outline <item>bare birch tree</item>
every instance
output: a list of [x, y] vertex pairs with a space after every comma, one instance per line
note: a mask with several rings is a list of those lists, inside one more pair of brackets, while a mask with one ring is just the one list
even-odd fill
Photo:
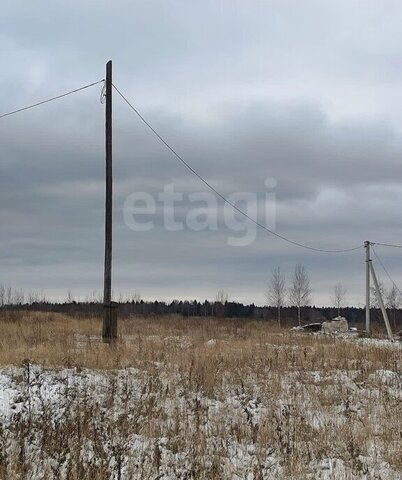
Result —
[[229, 295], [227, 291], [220, 289], [216, 294], [214, 308], [215, 310], [215, 314], [219, 316], [225, 316], [226, 312], [226, 305], [229, 299]]
[[337, 315], [340, 316], [340, 310], [344, 304], [345, 298], [347, 291], [343, 286], [341, 283], [335, 284], [332, 300], [333, 305], [337, 308]]
[[12, 305], [13, 301], [13, 291], [11, 286], [7, 286], [5, 296], [5, 303], [8, 305]]
[[291, 304], [297, 307], [298, 317], [298, 325], [301, 326], [301, 308], [309, 304], [311, 300], [311, 292], [310, 281], [307, 272], [303, 264], [296, 264], [291, 284], [289, 291], [289, 296]]
[[227, 302], [228, 302], [229, 297], [228, 292], [222, 289], [220, 289], [216, 294], [215, 301], [222, 304], [223, 305]]
[[281, 326], [281, 309], [285, 303], [286, 288], [285, 283], [285, 277], [282, 273], [279, 266], [273, 270], [266, 295], [267, 304], [277, 307], [277, 317], [278, 325]]

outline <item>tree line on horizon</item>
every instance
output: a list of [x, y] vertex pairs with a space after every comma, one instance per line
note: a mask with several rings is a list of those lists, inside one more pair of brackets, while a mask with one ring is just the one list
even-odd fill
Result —
[[[129, 296], [120, 295], [117, 299], [119, 311], [119, 316], [126, 317], [134, 315], [152, 316], [159, 315], [180, 315], [188, 317], [221, 317], [252, 319], [278, 322], [278, 305], [273, 302], [264, 306], [230, 301], [228, 292], [224, 290], [219, 290], [214, 300], [206, 300], [202, 302], [195, 300], [174, 300], [170, 302], [158, 301], [146, 301], [142, 299], [140, 294], [136, 292]], [[42, 293], [24, 295], [23, 291], [0, 285], [0, 310], [18, 310], [56, 312], [74, 315], [103, 315], [103, 300], [100, 294], [94, 294], [82, 300], [75, 299], [70, 291], [64, 301], [56, 302], [50, 300]], [[301, 323], [320, 322], [333, 318], [339, 314], [347, 318], [350, 323], [365, 323], [365, 310], [361, 307], [345, 306], [345, 290], [338, 285], [334, 287], [334, 297], [339, 301], [332, 307], [320, 307], [310, 304], [289, 305], [286, 301], [286, 293], [290, 298], [288, 286], [281, 303], [280, 310], [280, 320], [281, 326], [292, 326]], [[297, 278], [298, 291], [293, 287], [298, 295], [298, 299], [302, 298], [303, 288], [311, 294], [311, 289], [306, 288], [310, 284], [305, 280], [306, 271], [298, 267]], [[402, 310], [394, 304], [394, 308], [390, 310], [390, 318], [396, 332], [398, 325], [402, 325]], [[271, 280], [266, 292], [268, 297], [272, 284], [282, 278], [281, 272], [276, 267], [272, 274]], [[377, 304], [373, 302], [372, 321], [377, 324], [382, 322], [380, 311]]]

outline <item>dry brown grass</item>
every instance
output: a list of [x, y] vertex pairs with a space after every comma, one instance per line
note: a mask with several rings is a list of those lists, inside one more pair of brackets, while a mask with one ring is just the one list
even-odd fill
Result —
[[[300, 334], [278, 328], [274, 323], [236, 319], [188, 318], [177, 316], [134, 317], [119, 320], [119, 338], [113, 347], [101, 342], [102, 317], [74, 317], [62, 314], [18, 311], [0, 313], [0, 364], [20, 364], [28, 359], [33, 363], [54, 367], [73, 366], [103, 369], [143, 365], [149, 362], [161, 362], [188, 365], [196, 361], [214, 368], [215, 364], [224, 362], [228, 367], [237, 365], [248, 366], [258, 373], [258, 365], [268, 366], [275, 371], [288, 370], [356, 369], [368, 373], [380, 369], [389, 369], [397, 371], [401, 360], [399, 351], [342, 341], [335, 337]], [[212, 339], [216, 341], [214, 349], [206, 343]]]
[[[179, 477], [178, 470], [169, 478], [238, 478], [244, 478], [244, 471], [233, 460], [242, 448], [253, 448], [252, 461], [245, 471], [253, 474], [253, 478], [277, 478], [278, 470], [268, 465], [268, 458], [278, 458], [281, 478], [316, 478], [311, 471], [311, 464], [327, 458], [337, 458], [343, 462], [350, 478], [361, 478], [365, 470], [374, 468], [368, 459], [378, 455], [377, 463], [388, 462], [395, 471], [402, 471], [402, 416], [400, 388], [401, 350], [319, 335], [305, 335], [279, 329], [267, 322], [224, 319], [163, 317], [120, 319], [119, 340], [112, 346], [102, 343], [100, 337], [102, 319], [94, 317], [73, 318], [66, 315], [16, 312], [3, 312], [0, 317], [0, 365], [9, 365], [41, 365], [48, 369], [73, 368], [78, 372], [85, 368], [100, 370], [107, 376], [107, 387], [101, 405], [84, 399], [81, 393], [67, 400], [75, 407], [65, 416], [64, 425], [77, 447], [75, 460], [69, 457], [70, 478], [84, 478], [83, 471], [89, 468], [79, 455], [86, 440], [97, 446], [98, 466], [92, 470], [91, 478], [109, 478], [118, 464], [109, 465], [111, 455], [123, 463], [124, 457], [131, 476], [120, 478], [158, 478], [168, 454], [184, 455], [187, 451], [188, 476]], [[56, 436], [46, 436], [41, 448], [56, 459], [72, 445], [58, 431]], [[134, 464], [126, 441], [134, 435], [148, 440], [152, 450]], [[116, 377], [116, 370], [136, 368], [128, 377], [140, 385], [122, 388]], [[27, 459], [19, 466], [3, 459], [3, 475], [20, 475], [23, 468], [30, 470]], [[56, 428], [51, 418], [43, 419], [36, 426], [41, 431]], [[21, 435], [26, 436], [32, 426], [27, 419], [20, 418]], [[98, 444], [100, 437], [104, 443], [115, 437], [114, 453]], [[107, 411], [120, 410], [120, 420], [107, 421]], [[378, 373], [385, 370], [397, 374], [393, 381], [384, 380]], [[162, 447], [158, 442], [160, 438], [168, 439]], [[59, 446], [53, 442], [58, 437]]]

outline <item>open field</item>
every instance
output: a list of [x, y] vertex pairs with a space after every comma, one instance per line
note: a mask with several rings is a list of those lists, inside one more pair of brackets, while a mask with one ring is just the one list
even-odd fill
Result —
[[58, 314], [0, 312], [0, 365], [1, 398], [0, 409], [0, 478], [5, 479], [204, 479], [400, 479], [402, 475], [402, 346], [384, 341], [302, 334], [279, 329], [268, 322], [176, 317], [134, 318], [120, 320], [120, 338], [116, 345], [110, 346], [100, 341], [102, 319], [98, 318], [73, 318]]

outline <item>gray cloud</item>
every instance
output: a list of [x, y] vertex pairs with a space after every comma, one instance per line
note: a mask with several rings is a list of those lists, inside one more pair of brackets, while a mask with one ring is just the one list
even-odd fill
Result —
[[[1, 78], [0, 101], [2, 112], [102, 78], [105, 59], [114, 58], [115, 81], [151, 122], [203, 176], [226, 195], [236, 191], [256, 192], [263, 199], [266, 178], [277, 178], [277, 230], [295, 240], [319, 247], [339, 247], [360, 244], [366, 239], [402, 243], [400, 210], [402, 167], [401, 33], [402, 7], [396, 2], [333, 2], [306, 1], [196, 2], [97, 1], [58, 3], [41, 0], [30, 6], [20, 0], [3, 6], [0, 21], [0, 53], [7, 68]], [[31, 289], [44, 289], [57, 298], [70, 289], [80, 296], [101, 288], [103, 237], [103, 106], [99, 103], [100, 86], [34, 110], [0, 120], [0, 282]], [[349, 300], [357, 304], [363, 299], [363, 252], [339, 256], [318, 254], [289, 246], [261, 231], [252, 245], [238, 249], [227, 245], [228, 232], [221, 220], [218, 232], [167, 232], [163, 227], [160, 207], [154, 217], [156, 228], [149, 232], [133, 232], [124, 225], [122, 209], [126, 196], [142, 190], [156, 196], [169, 182], [186, 195], [175, 214], [184, 219], [190, 207], [188, 194], [206, 188], [188, 173], [139, 121], [116, 94], [115, 99], [115, 289], [125, 291], [139, 290], [148, 298], [212, 298], [217, 288], [226, 288], [237, 300], [263, 302], [269, 271], [278, 264], [290, 275], [296, 261], [305, 263], [312, 276], [315, 302], [326, 303], [333, 285], [341, 280], [349, 290]], [[380, 250], [395, 279], [401, 281], [399, 252]]]

